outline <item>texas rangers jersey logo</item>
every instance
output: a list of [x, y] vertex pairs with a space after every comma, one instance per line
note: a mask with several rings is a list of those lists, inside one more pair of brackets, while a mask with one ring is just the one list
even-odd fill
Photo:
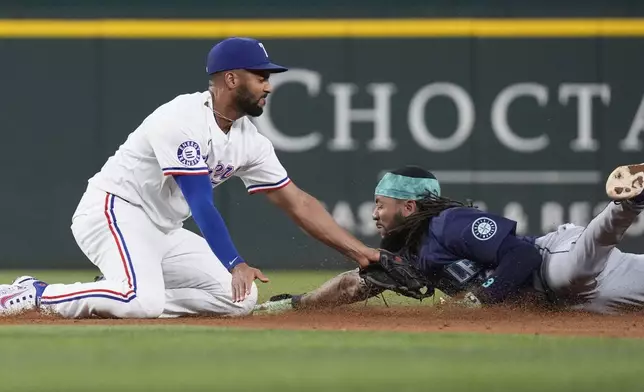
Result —
[[187, 166], [193, 166], [199, 163], [201, 155], [199, 144], [193, 141], [184, 141], [179, 147], [177, 151], [177, 157], [181, 163]]
[[473, 222], [472, 227], [472, 233], [474, 237], [482, 241], [488, 240], [493, 237], [497, 230], [497, 225], [492, 219], [485, 217], [480, 217]]
[[216, 185], [222, 183], [232, 176], [236, 171], [235, 166], [229, 164], [225, 166], [220, 160], [214, 169], [209, 170], [211, 177], [211, 184]]

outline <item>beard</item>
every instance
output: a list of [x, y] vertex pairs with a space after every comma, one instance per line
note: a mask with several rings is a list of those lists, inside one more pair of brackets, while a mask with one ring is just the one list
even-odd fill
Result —
[[404, 230], [396, 230], [401, 226], [405, 219], [402, 214], [398, 212], [394, 215], [392, 224], [388, 228], [384, 228], [386, 233], [382, 236], [380, 243], [380, 248], [393, 252], [398, 252], [403, 248], [408, 232]]
[[238, 91], [236, 99], [236, 104], [240, 111], [245, 114], [254, 117], [260, 116], [263, 112], [263, 108], [259, 104], [260, 99], [266, 97], [264, 96], [257, 99], [254, 98], [251, 93], [246, 86], [241, 86]]

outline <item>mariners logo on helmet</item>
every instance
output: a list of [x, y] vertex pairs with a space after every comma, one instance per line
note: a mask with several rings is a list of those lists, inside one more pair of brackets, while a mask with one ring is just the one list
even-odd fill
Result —
[[475, 220], [472, 225], [472, 233], [474, 237], [482, 241], [487, 240], [494, 236], [497, 230], [497, 226], [495, 222], [491, 219], [486, 217], [482, 217]]
[[199, 144], [193, 141], [184, 141], [179, 147], [177, 153], [178, 158], [181, 163], [187, 166], [193, 166], [199, 163], [201, 155]]

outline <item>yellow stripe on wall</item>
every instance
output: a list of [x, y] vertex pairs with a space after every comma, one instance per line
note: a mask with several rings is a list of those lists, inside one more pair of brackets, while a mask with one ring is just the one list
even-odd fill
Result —
[[390, 38], [437, 37], [478, 37], [501, 38], [576, 37], [644, 37], [644, 18], [626, 18], [622, 19], [265, 19], [255, 20], [251, 19], [195, 20], [155, 19], [0, 19], [0, 38], [67, 38], [154, 39], [183, 39], [216, 38], [232, 36], [250, 36], [259, 38]]

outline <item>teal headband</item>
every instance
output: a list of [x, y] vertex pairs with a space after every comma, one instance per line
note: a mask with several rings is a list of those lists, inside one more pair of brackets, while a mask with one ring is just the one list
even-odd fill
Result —
[[416, 200], [424, 198], [429, 191], [438, 196], [441, 194], [439, 181], [434, 178], [424, 178], [408, 177], [391, 173], [386, 173], [377, 185], [375, 192], [375, 196], [382, 196], [404, 200]]

